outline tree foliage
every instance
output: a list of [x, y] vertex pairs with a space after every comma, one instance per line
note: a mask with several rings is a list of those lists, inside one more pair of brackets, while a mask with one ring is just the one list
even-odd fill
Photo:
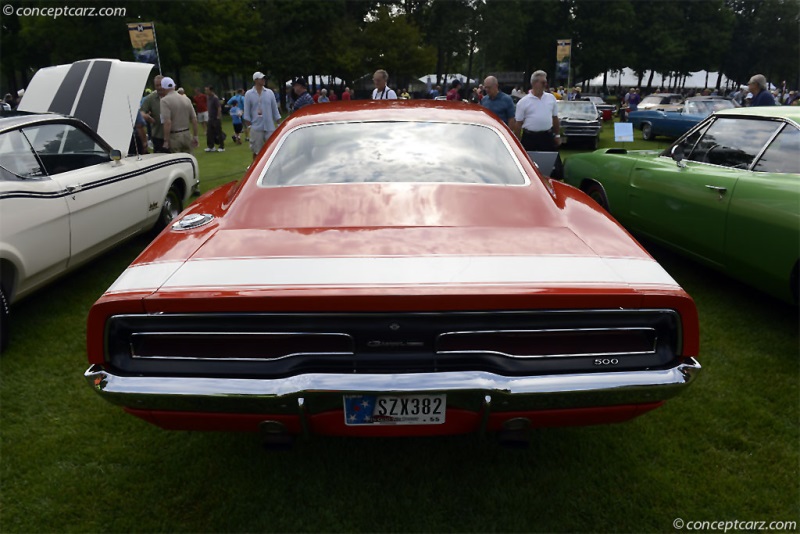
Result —
[[[274, 75], [273, 80], [285, 80], [296, 74], [334, 75], [351, 82], [381, 67], [389, 71], [395, 81], [408, 80], [435, 71], [438, 76], [471, 70], [474, 78], [500, 71], [553, 70], [557, 39], [573, 39], [572, 74], [576, 82], [628, 66], [640, 73], [647, 71], [679, 75], [700, 70], [722, 70], [729, 78], [743, 82], [760, 71], [777, 84], [784, 79], [792, 88], [800, 85], [800, 7], [797, 0], [256, 0], [186, 1], [130, 0], [125, 17], [47, 17], [4, 15], [0, 21], [0, 65], [5, 91], [23, 87], [38, 68], [92, 57], [111, 57], [133, 60], [125, 22], [155, 22], [162, 68], [178, 78], [187, 67], [220, 81], [261, 70]], [[26, 1], [25, 7], [53, 7], [52, 1]], [[108, 7], [109, 2], [85, 1], [80, 6]]]

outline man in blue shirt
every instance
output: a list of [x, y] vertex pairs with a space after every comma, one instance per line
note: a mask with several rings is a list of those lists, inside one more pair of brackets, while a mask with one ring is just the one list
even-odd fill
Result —
[[264, 73], [257, 72], [253, 74], [254, 87], [247, 91], [244, 98], [245, 102], [243, 113], [243, 119], [250, 130], [249, 141], [254, 160], [266, 141], [276, 129], [276, 123], [281, 119], [273, 91], [266, 87], [266, 79]]
[[767, 81], [764, 75], [760, 74], [752, 76], [748, 83], [748, 87], [753, 96], [750, 107], [763, 106], [775, 106], [775, 100], [767, 89]]
[[487, 94], [481, 99], [480, 104], [493, 112], [514, 131], [515, 122], [515, 105], [511, 97], [507, 94], [499, 90], [498, 80], [493, 76], [488, 76], [484, 81], [484, 88]]
[[234, 101], [238, 102], [238, 106], [240, 110], [244, 110], [244, 105], [245, 101], [244, 94], [244, 89], [239, 89], [236, 94], [233, 95], [227, 102], [227, 106], [232, 106]]

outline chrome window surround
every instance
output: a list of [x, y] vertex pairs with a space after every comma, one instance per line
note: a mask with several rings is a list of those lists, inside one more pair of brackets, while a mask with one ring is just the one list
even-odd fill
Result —
[[[698, 129], [710, 127], [711, 123], [721, 118], [739, 118], [749, 120], [758, 120], [769, 121], [778, 123], [778, 127], [767, 140], [760, 150], [754, 157], [747, 169], [736, 169], [711, 163], [691, 160], [683, 160], [688, 163], [729, 170], [738, 170], [744, 172], [760, 172], [753, 169], [768, 148], [779, 134], [787, 127], [794, 127], [800, 129], [800, 125], [798, 125], [789, 119], [778, 117], [745, 116], [731, 115], [718, 116], [712, 115], [699, 123], [672, 143], [667, 149], [659, 154], [659, 157], [671, 158], [669, 151], [673, 146], [677, 146]], [[705, 131], [699, 140], [705, 135]], [[692, 151], [696, 148], [693, 146]]]
[[508, 151], [523, 179], [524, 183], [520, 184], [469, 184], [450, 182], [375, 182], [379, 183], [420, 183], [479, 186], [510, 187], [525, 187], [530, 185], [531, 181], [524, 169], [505, 138], [496, 127], [472, 122], [433, 120], [435, 121], [409, 120], [387, 120], [375, 119], [373, 120], [352, 120], [330, 121], [301, 125], [294, 128], [284, 133], [258, 177], [256, 183], [258, 187], [268, 189], [275, 188], [321, 186], [339, 186], [356, 185], [351, 183], [306, 184], [266, 185], [262, 183], [269, 168], [283, 145], [291, 134], [302, 129], [337, 124], [386, 123], [396, 123], [400, 122], [415, 123], [456, 124], [474, 126], [489, 129], [498, 136]]

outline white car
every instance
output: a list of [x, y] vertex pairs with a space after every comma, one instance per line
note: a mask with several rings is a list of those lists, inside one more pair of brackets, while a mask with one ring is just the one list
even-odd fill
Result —
[[[106, 140], [84, 121], [61, 113], [25, 114], [0, 119], [0, 350], [7, 345], [9, 306], [49, 282], [137, 234], [169, 224], [182, 210], [199, 184], [197, 160], [191, 155], [182, 153], [124, 157], [133, 129], [125, 99], [133, 100], [132, 112], [137, 112], [139, 99], [150, 68], [113, 60], [92, 60], [43, 70], [67, 68], [61, 83], [54, 83], [52, 71], [45, 76], [51, 95], [49, 100], [34, 77], [19, 109], [35, 105], [28, 97], [32, 95], [54, 106], [65, 85], [74, 81], [75, 65], [85, 72], [78, 92], [68, 99], [80, 108], [84, 93], [98, 80], [91, 78], [98, 67], [106, 73], [105, 94], [111, 85], [126, 84], [125, 94], [117, 94], [104, 106], [87, 116], [108, 130], [116, 145]], [[111, 107], [124, 107], [121, 124], [111, 116]], [[94, 101], [98, 99], [96, 91], [86, 97]]]

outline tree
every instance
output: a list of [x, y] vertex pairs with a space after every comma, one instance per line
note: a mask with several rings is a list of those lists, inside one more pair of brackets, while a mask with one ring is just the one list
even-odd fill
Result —
[[608, 92], [605, 75], [610, 70], [621, 70], [631, 63], [631, 50], [620, 36], [625, 35], [634, 25], [636, 16], [633, 6], [629, 0], [616, 0], [605, 2], [599, 2], [591, 0], [576, 0], [573, 5], [572, 14], [574, 18], [573, 29], [572, 66], [580, 76], [576, 79], [590, 79], [602, 73], [604, 75], [603, 92]]
[[421, 32], [414, 24], [408, 15], [402, 14], [392, 16], [386, 6], [379, 8], [371, 22], [367, 24], [361, 35], [363, 52], [362, 62], [367, 72], [371, 72], [380, 68], [387, 70], [394, 80], [407, 86], [409, 79], [430, 71], [435, 61], [435, 52], [433, 48], [424, 44]]

